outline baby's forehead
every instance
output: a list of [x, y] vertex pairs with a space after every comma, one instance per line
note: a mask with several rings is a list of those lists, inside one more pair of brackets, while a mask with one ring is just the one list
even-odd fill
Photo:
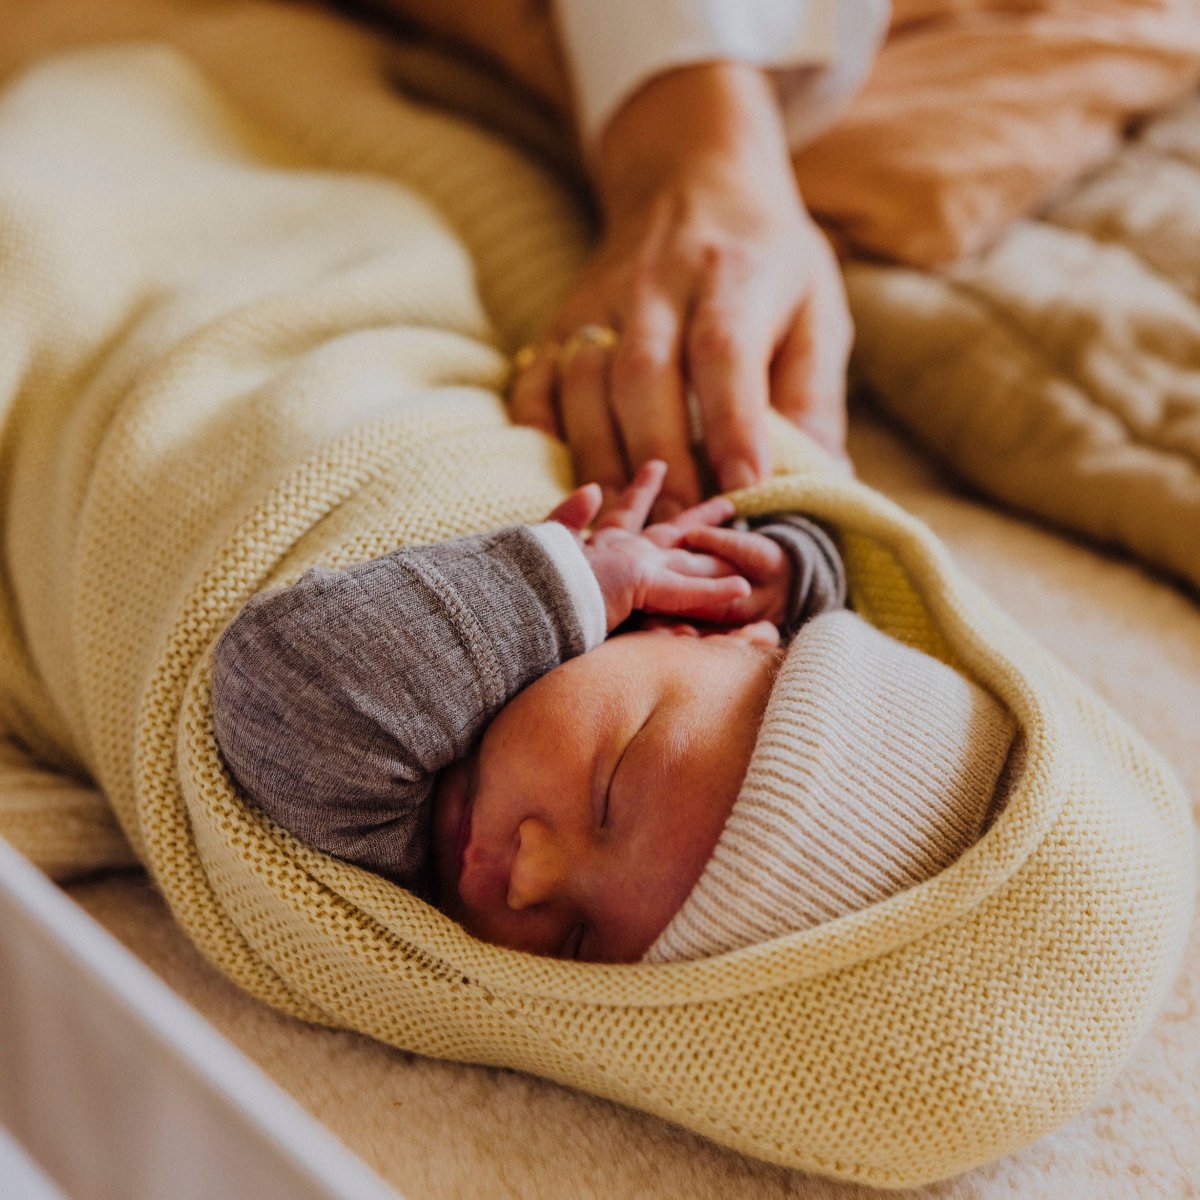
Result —
[[730, 667], [771, 676], [783, 652], [724, 635], [701, 633], [686, 625], [687, 632], [674, 632], [665, 628], [621, 634], [582, 656], [577, 677], [580, 691], [593, 689], [599, 712], [616, 714], [653, 704], [656, 721], [685, 739], [726, 723], [738, 705], [736, 690], [729, 686]]

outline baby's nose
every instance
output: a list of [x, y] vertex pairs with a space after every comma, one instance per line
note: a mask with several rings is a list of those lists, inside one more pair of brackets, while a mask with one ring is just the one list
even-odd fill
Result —
[[518, 845], [511, 864], [507, 901], [510, 908], [518, 911], [553, 899], [560, 895], [567, 881], [567, 855], [551, 830], [539, 820], [529, 817], [518, 827]]

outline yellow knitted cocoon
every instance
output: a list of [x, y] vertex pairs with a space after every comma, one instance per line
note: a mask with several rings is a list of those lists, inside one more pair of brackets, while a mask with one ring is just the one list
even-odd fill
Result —
[[554, 962], [483, 944], [400, 888], [304, 847], [243, 802], [222, 766], [209, 721], [209, 656], [218, 634], [251, 594], [317, 563], [348, 564], [394, 547], [543, 516], [571, 485], [564, 448], [540, 434], [508, 425], [501, 399], [508, 350], [537, 326], [582, 254], [581, 227], [567, 198], [527, 159], [475, 129], [402, 100], [387, 86], [376, 42], [306, 10], [176, 2], [150, 45], [102, 47], [50, 60], [7, 81], [0, 99], [0, 233], [7, 249], [0, 315], [7, 355], [0, 376], [0, 499], [9, 539], [0, 610], [0, 719], [45, 760], [96, 778], [183, 928], [219, 970], [276, 1008], [427, 1055], [520, 1068], [660, 1115], [761, 1159], [893, 1187], [949, 1176], [1031, 1140], [1085, 1106], [1121, 1064], [1164, 993], [1181, 951], [1192, 893], [1189, 813], [1177, 783], [1152, 750], [962, 577], [929, 530], [868, 488], [838, 476], [799, 433], [775, 426], [779, 476], [737, 498], [744, 513], [794, 508], [819, 515], [842, 531], [856, 609], [888, 633], [946, 659], [988, 688], [1015, 714], [1024, 746], [1003, 810], [982, 840], [942, 875], [885, 902], [814, 929], [695, 964], [607, 966]]

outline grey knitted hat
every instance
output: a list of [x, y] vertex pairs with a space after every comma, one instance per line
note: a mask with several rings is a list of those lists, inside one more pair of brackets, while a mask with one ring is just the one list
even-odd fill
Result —
[[688, 960], [715, 955], [846, 915], [933, 877], [968, 849], [983, 832], [1014, 736], [1014, 721], [995, 699], [960, 673], [886, 635], [848, 610], [813, 618], [793, 639], [772, 690], [745, 780], [711, 858], [686, 901], [644, 957], [649, 962]]

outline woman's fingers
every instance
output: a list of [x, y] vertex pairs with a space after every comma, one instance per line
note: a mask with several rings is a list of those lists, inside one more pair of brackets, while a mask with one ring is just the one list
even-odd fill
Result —
[[771, 374], [773, 405], [786, 417], [833, 454], [843, 457], [846, 435], [845, 378], [845, 359], [841, 350], [828, 343], [821, 345], [802, 318], [786, 338], [777, 355]]
[[765, 477], [769, 467], [765, 414], [769, 400], [768, 369], [774, 334], [764, 310], [757, 311], [742, 281], [733, 279], [734, 271], [718, 262], [713, 266], [697, 298], [694, 314], [689, 324], [685, 349], [688, 375], [699, 404], [706, 453], [719, 487], [726, 490], [748, 486]]
[[623, 335], [612, 352], [609, 401], [629, 464], [633, 466], [651, 459], [661, 459], [668, 467], [655, 515], [658, 520], [668, 519], [682, 509], [697, 502], [701, 497], [699, 476], [692, 455], [679, 351], [679, 336], [686, 289], [680, 286], [677, 297], [668, 291], [666, 281], [657, 277], [635, 284], [623, 320]]
[[551, 342], [534, 348], [529, 362], [521, 364], [518, 355], [517, 372], [510, 390], [509, 409], [513, 423], [535, 427], [553, 436], [560, 432], [554, 409], [554, 392], [556, 380], [556, 348]]
[[560, 366], [558, 378], [558, 410], [563, 435], [571, 450], [576, 477], [598, 482], [604, 494], [604, 506], [609, 505], [625, 483], [627, 476], [626, 466], [608, 406], [609, 351], [598, 345], [584, 345], [575, 350]]
[[[713, 194], [701, 187], [702, 203], [635, 209], [627, 224], [614, 227], [542, 346], [523, 363], [511, 393], [513, 420], [562, 434], [570, 445], [578, 477], [597, 480], [604, 490], [603, 517], [636, 467], [652, 458], [666, 462], [666, 475], [651, 511], [656, 522], [671, 522], [699, 500], [702, 485], [685, 398], [693, 393], [702, 427], [703, 451], [719, 489], [746, 487], [765, 478], [770, 466], [766, 413], [773, 406], [835, 453], [843, 453], [845, 433], [845, 377], [852, 327], [838, 265], [825, 238], [802, 210], [756, 209], [757, 196]], [[654, 533], [658, 544], [674, 544], [666, 533]]]
[[846, 429], [846, 370], [853, 338], [853, 327], [837, 263], [819, 231], [813, 230], [813, 238], [818, 238], [811, 286], [777, 353], [771, 372], [772, 405], [834, 454], [844, 456]]

